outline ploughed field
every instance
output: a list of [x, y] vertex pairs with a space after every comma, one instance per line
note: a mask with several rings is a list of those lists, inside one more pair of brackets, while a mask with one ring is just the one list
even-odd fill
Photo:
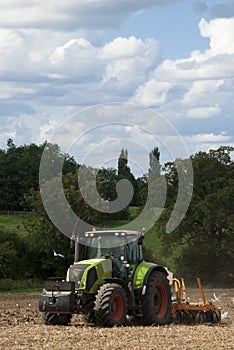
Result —
[[[0, 349], [20, 349], [24, 350], [31, 349], [55, 349], [110, 350], [135, 349], [143, 350], [152, 349], [168, 350], [177, 349], [182, 350], [199, 349], [203, 350], [210, 349], [230, 349], [234, 350], [234, 289], [204, 289], [205, 295], [207, 300], [215, 299], [215, 297], [220, 297], [220, 301], [215, 302], [216, 306], [222, 308], [223, 319], [220, 324], [187, 325], [179, 324], [172, 324], [165, 326], [157, 326], [145, 327], [137, 325], [130, 319], [126, 327], [107, 328], [93, 327], [95, 326], [85, 324], [80, 316], [74, 315], [69, 326], [47, 326], [43, 325], [40, 314], [38, 311], [38, 293], [12, 294], [0, 294]], [[190, 302], [199, 302], [200, 295], [198, 289], [188, 289], [188, 295], [190, 298]]]

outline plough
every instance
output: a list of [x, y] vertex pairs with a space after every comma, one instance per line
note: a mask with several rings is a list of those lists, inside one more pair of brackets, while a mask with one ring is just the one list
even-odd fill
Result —
[[205, 322], [212, 323], [217, 323], [221, 321], [221, 310], [215, 306], [212, 302], [206, 300], [202, 286], [200, 278], [197, 278], [197, 281], [201, 296], [202, 302], [198, 303], [190, 303], [188, 300], [187, 293], [185, 285], [184, 278], [179, 279], [175, 278], [171, 278], [174, 284], [175, 296], [172, 300], [172, 310], [171, 312], [172, 320], [177, 323], [194, 324], [192, 323], [198, 324], [207, 323]]

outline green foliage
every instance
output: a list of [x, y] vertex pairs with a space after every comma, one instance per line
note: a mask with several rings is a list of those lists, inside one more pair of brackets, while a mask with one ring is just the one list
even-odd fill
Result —
[[[234, 168], [230, 156], [230, 152], [234, 149], [222, 147], [220, 150], [212, 151], [208, 153], [200, 152], [191, 158], [193, 163], [194, 179], [194, 190], [192, 200], [190, 206], [184, 219], [179, 226], [170, 234], [165, 234], [165, 226], [170, 216], [172, 208], [170, 204], [163, 214], [158, 224], [158, 231], [163, 242], [163, 251], [166, 256], [173, 256], [177, 273], [188, 278], [196, 276], [201, 276], [208, 281], [215, 279], [219, 284], [223, 282], [231, 284], [234, 282], [234, 275], [233, 271], [234, 261], [234, 215], [233, 211], [234, 203]], [[170, 170], [168, 173], [169, 184], [175, 185], [177, 181], [174, 167], [170, 166]], [[172, 202], [174, 205], [174, 193], [172, 192]]]
[[6, 278], [10, 277], [13, 278], [17, 278], [19, 273], [18, 272], [18, 267], [22, 267], [22, 263], [24, 247], [23, 243], [20, 239], [15, 233], [5, 232], [1, 230], [0, 231], [0, 278]]
[[[199, 152], [188, 159], [178, 159], [174, 162], [167, 163], [162, 166], [159, 161], [160, 153], [156, 146], [149, 155], [149, 172], [142, 177], [135, 179], [128, 165], [128, 155], [127, 150], [122, 149], [119, 158], [117, 170], [106, 168], [98, 169], [82, 166], [85, 173], [85, 178], [83, 191], [88, 195], [92, 186], [96, 184], [98, 194], [106, 201], [117, 199], [116, 185], [119, 180], [126, 179], [132, 183], [135, 192], [131, 205], [119, 213], [107, 214], [94, 209], [88, 204], [80, 190], [77, 178], [80, 166], [67, 154], [63, 154], [58, 146], [45, 143], [39, 146], [34, 144], [17, 147], [10, 138], [7, 143], [8, 148], [0, 151], [0, 210], [26, 210], [32, 213], [28, 217], [0, 217], [0, 289], [7, 285], [9, 290], [13, 287], [11, 280], [23, 280], [42, 279], [52, 276], [65, 276], [67, 267], [73, 262], [73, 251], [70, 247], [70, 240], [59, 232], [48, 217], [42, 202], [38, 182], [39, 168], [42, 152], [46, 148], [44, 156], [46, 165], [42, 180], [43, 186], [49, 186], [51, 194], [48, 199], [51, 209], [54, 203], [62, 203], [61, 196], [56, 190], [60, 175], [60, 169], [52, 166], [53, 162], [63, 163], [62, 182], [65, 196], [73, 211], [86, 222], [104, 227], [116, 227], [131, 221], [140, 213], [146, 202], [150, 203], [148, 213], [157, 217], [159, 208], [154, 207], [161, 195], [161, 185], [166, 179], [167, 189], [166, 206], [154, 226], [147, 232], [144, 242], [145, 259], [167, 266], [179, 275], [190, 279], [199, 276], [208, 282], [215, 280], [217, 285], [223, 283], [229, 284], [234, 283], [234, 198], [234, 166], [231, 156], [234, 148], [224, 146], [208, 152]], [[165, 228], [171, 214], [177, 198], [179, 182], [178, 177], [178, 167], [182, 177], [187, 175], [187, 162], [191, 159], [193, 165], [194, 177], [194, 189], [191, 203], [183, 221], [170, 235], [165, 233]], [[182, 199], [190, 189], [188, 184], [181, 193]], [[63, 254], [65, 258], [54, 257], [53, 250]], [[67, 207], [63, 207], [61, 221], [65, 219]], [[147, 181], [149, 180], [154, 185], [149, 193]], [[147, 219], [141, 226], [147, 226]]]
[[39, 146], [35, 144], [25, 145], [17, 147], [11, 138], [7, 142], [8, 150], [0, 150], [0, 210], [8, 210], [12, 211], [23, 210], [29, 210], [29, 209], [23, 199], [29, 192], [31, 188], [37, 191], [39, 190], [39, 172], [41, 159], [44, 149], [48, 150], [44, 154], [47, 175], [54, 174], [53, 161], [58, 160], [63, 161], [63, 173], [65, 174], [76, 169], [77, 165], [74, 159], [67, 154], [63, 154], [57, 145], [52, 145], [46, 142]]
[[0, 181], [1, 195], [0, 210], [20, 210], [24, 209], [21, 203], [23, 195], [28, 192], [31, 187], [39, 189], [38, 177], [40, 160], [43, 149], [43, 146], [38, 146], [34, 144], [16, 147], [11, 139], [9, 139], [7, 144], [9, 148], [5, 151], [1, 152], [0, 159]]
[[17, 233], [17, 235], [25, 235], [27, 234], [27, 230], [25, 228], [25, 224], [28, 218], [27, 214], [23, 215], [0, 215], [0, 228], [3, 231], [7, 230], [8, 231]]
[[117, 173], [116, 169], [110, 168], [102, 168], [97, 171], [97, 179], [96, 177], [97, 188], [100, 195], [104, 200], [108, 200], [112, 201], [116, 199], [117, 195], [116, 190], [117, 177]]
[[[128, 163], [128, 151], [125, 149], [121, 149], [121, 151], [118, 160], [118, 171], [117, 180], [119, 181], [125, 179], [129, 181], [132, 185], [134, 189], [135, 186], [135, 179], [129, 168]], [[117, 219], [123, 219], [121, 220], [128, 219], [128, 207], [118, 212], [120, 213], [116, 213]], [[130, 204], [131, 205], [135, 205], [134, 196]]]

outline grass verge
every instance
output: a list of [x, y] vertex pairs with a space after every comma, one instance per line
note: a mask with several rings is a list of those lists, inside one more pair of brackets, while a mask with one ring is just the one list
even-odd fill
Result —
[[43, 288], [43, 283], [42, 281], [34, 280], [22, 280], [4, 279], [0, 279], [0, 293], [21, 293], [34, 292], [41, 291]]

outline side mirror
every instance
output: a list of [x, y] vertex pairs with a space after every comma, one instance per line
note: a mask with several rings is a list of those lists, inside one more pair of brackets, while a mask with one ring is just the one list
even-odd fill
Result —
[[140, 235], [138, 239], [138, 245], [142, 245], [144, 237], [145, 231], [146, 233], [146, 228], [142, 228], [141, 233], [140, 231]]
[[138, 240], [138, 245], [142, 245], [143, 243], [144, 235], [143, 235], [139, 237]]

